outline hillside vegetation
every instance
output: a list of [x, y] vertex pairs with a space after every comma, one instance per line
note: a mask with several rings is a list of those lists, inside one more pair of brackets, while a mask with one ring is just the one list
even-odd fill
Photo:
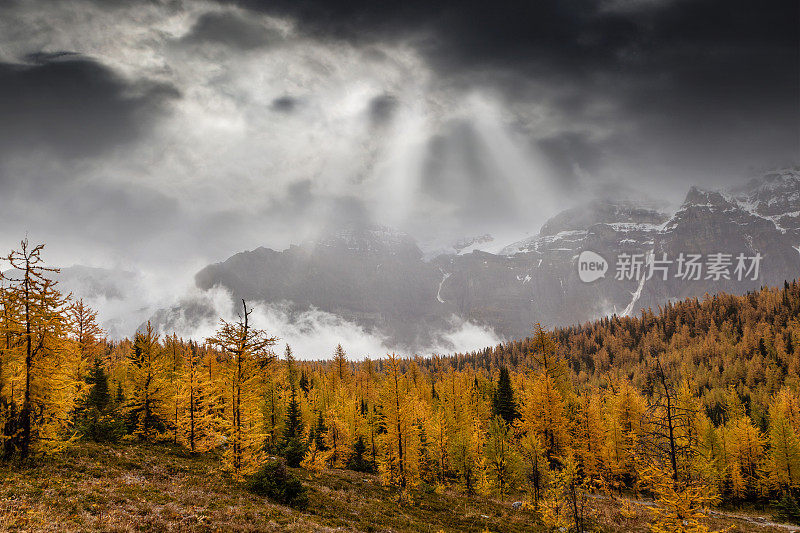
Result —
[[[82, 443], [52, 457], [39, 459], [34, 466], [0, 465], [0, 531], [90, 531], [237, 531], [244, 532], [259, 531], [330, 532], [334, 531], [507, 532], [548, 531], [530, 509], [513, 509], [510, 497], [484, 496], [467, 497], [454, 489], [440, 493], [414, 489], [410, 501], [398, 503], [393, 489], [384, 485], [379, 476], [338, 469], [313, 473], [300, 469], [295, 470], [308, 488], [309, 504], [304, 510], [293, 509], [252, 494], [220, 470], [220, 455], [213, 453], [192, 454], [175, 445], [144, 443], [112, 444]], [[593, 500], [601, 531], [649, 532], [650, 513], [644, 504]], [[732, 532], [786, 532], [786, 528], [770, 526], [750, 513], [737, 518], [713, 516], [710, 523], [717, 528], [731, 527]]]
[[150, 326], [118, 344], [105, 340], [93, 311], [59, 292], [41, 258], [42, 249], [25, 243], [8, 257], [15, 274], [7, 274], [0, 296], [0, 425], [2, 432], [3, 518], [8, 529], [267, 529], [344, 527], [356, 530], [465, 531], [568, 530], [706, 531], [728, 525], [751, 531], [755, 523], [709, 512], [761, 513], [784, 522], [800, 520], [800, 377], [800, 284], [794, 282], [741, 297], [722, 295], [678, 303], [637, 318], [617, 317], [549, 332], [537, 324], [530, 338], [471, 354], [428, 358], [387, 356], [378, 360], [348, 361], [344, 347], [337, 346], [330, 361], [295, 361], [289, 345], [276, 357], [277, 338], [253, 326], [246, 301], [238, 321], [220, 323], [218, 333], [201, 343], [158, 334]]

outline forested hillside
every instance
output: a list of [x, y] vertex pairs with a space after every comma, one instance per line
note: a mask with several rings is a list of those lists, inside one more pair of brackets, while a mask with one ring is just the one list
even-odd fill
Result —
[[[716, 425], [724, 422], [728, 403], [735, 396], [752, 419], [764, 432], [768, 429], [770, 399], [784, 387], [797, 391], [800, 368], [800, 287], [796, 280], [777, 288], [766, 288], [740, 297], [722, 293], [668, 304], [660, 309], [643, 312], [640, 317], [610, 317], [572, 327], [555, 329], [551, 335], [568, 364], [575, 386], [608, 389], [620, 380], [632, 383], [639, 390], [652, 395], [653, 364], [658, 360], [670, 369], [674, 379], [689, 379], [708, 416]], [[465, 364], [491, 372], [501, 366], [508, 366], [522, 372], [537, 367], [530, 355], [534, 350], [531, 338], [487, 348], [479, 353], [463, 354], [440, 358], [456, 368]]]
[[739, 297], [724, 294], [676, 303], [636, 318], [615, 317], [550, 332], [535, 324], [530, 338], [475, 353], [427, 358], [377, 354], [375, 360], [349, 361], [342, 345], [332, 349], [331, 361], [296, 361], [289, 346], [251, 324], [249, 303], [235, 323], [224, 322], [210, 339], [186, 340], [148, 328], [119, 343], [106, 341], [92, 310], [60, 293], [41, 257], [43, 249], [25, 243], [11, 254], [0, 297], [0, 422], [3, 460], [13, 469], [34, 469], [49, 456], [67, 453], [82, 441], [136, 443], [136, 449], [169, 443], [190, 453], [217, 458], [222, 477], [300, 510], [309, 504], [305, 487], [292, 472], [324, 477], [334, 468], [377, 474], [387, 490], [382, 497], [410, 506], [442, 494], [516, 499], [532, 528], [615, 529], [604, 502], [614, 496], [624, 515], [627, 498], [653, 499], [647, 517], [652, 531], [707, 531], [706, 510], [718, 505], [769, 508], [781, 521], [798, 520], [800, 485], [800, 284], [794, 282]]

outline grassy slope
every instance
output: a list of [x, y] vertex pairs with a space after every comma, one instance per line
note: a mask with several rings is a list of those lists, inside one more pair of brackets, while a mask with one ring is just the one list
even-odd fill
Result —
[[[476, 531], [517, 532], [542, 530], [530, 511], [512, 511], [510, 502], [478, 497], [468, 498], [456, 493], [434, 494], [416, 493], [413, 503], [398, 504], [393, 491], [380, 485], [377, 477], [334, 469], [314, 476], [302, 470], [297, 471], [309, 488], [310, 506], [302, 513], [251, 494], [232, 482], [219, 470], [217, 458], [210, 455], [191, 456], [182, 449], [157, 445], [102, 446], [83, 443], [64, 454], [39, 462], [36, 467], [23, 469], [0, 465], [0, 529], [20, 531], [316, 531]], [[599, 508], [599, 517], [606, 531], [644, 531], [644, 509], [633, 506], [633, 515], [626, 519], [614, 503], [597, 501], [591, 503]], [[739, 526], [733, 531], [752, 531], [754, 526], [718, 518], [714, 524]]]

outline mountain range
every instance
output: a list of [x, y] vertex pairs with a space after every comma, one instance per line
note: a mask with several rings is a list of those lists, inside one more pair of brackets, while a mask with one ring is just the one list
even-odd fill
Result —
[[[221, 287], [235, 299], [279, 304], [291, 314], [314, 309], [332, 314], [386, 339], [389, 346], [412, 352], [436, 344], [437, 336], [465, 322], [492, 328], [500, 338], [524, 338], [536, 321], [550, 327], [579, 323], [610, 314], [637, 314], [641, 309], [654, 308], [675, 300], [723, 291], [738, 294], [796, 278], [800, 268], [800, 170], [788, 169], [768, 173], [737, 188], [723, 191], [691, 187], [679, 208], [673, 212], [641, 202], [596, 200], [564, 211], [549, 219], [535, 236], [500, 248], [489, 234], [459, 241], [445, 253], [426, 255], [412, 236], [383, 227], [364, 227], [335, 231], [325, 237], [280, 251], [262, 247], [236, 254], [222, 262], [209, 265], [196, 273], [195, 284], [202, 292]], [[165, 332], [179, 322], [213, 319], [214, 311], [208, 302], [186, 299], [159, 310], [151, 317]], [[112, 291], [104, 298], [112, 300], [115, 289], [101, 269], [74, 268], [62, 275], [62, 284], [80, 296], [86, 291]], [[607, 262], [605, 275], [585, 283], [578, 274], [579, 259], [589, 250]], [[696, 253], [702, 269], [698, 276], [686, 276], [685, 260]], [[636, 273], [619, 265], [639, 265]], [[130, 274], [126, 274], [126, 291], [130, 293]], [[480, 250], [485, 246], [499, 251], [495, 253]]]
[[[448, 328], [454, 318], [492, 327], [502, 338], [524, 338], [535, 321], [551, 327], [576, 323], [611, 314], [633, 314], [644, 308], [655, 308], [672, 300], [724, 291], [737, 294], [797, 277], [800, 266], [800, 172], [789, 169], [767, 174], [733, 190], [719, 191], [691, 187], [679, 209], [672, 213], [634, 203], [597, 200], [562, 212], [546, 222], [537, 236], [505, 246], [498, 254], [481, 251], [473, 245], [492, 241], [489, 235], [463, 241], [450, 253], [427, 259], [411, 236], [378, 227], [340, 231], [319, 240], [280, 251], [264, 248], [239, 253], [220, 263], [210, 265], [196, 274], [196, 285], [203, 290], [222, 285], [238, 299], [289, 303], [297, 309], [315, 307], [384, 333], [400, 347], [424, 346], [436, 332]], [[587, 284], [579, 279], [577, 264], [580, 253], [590, 249], [611, 263], [616, 258], [637, 255], [647, 273], [647, 256], [671, 262], [665, 279], [662, 267], [648, 280], [646, 275], [618, 280], [612, 264], [606, 276]], [[698, 254], [705, 269], [697, 280], [678, 276], [678, 258]], [[707, 273], [712, 254], [720, 254], [728, 278]], [[748, 276], [736, 276], [737, 259], [741, 255], [749, 269], [758, 254], [758, 272], [751, 270]]]

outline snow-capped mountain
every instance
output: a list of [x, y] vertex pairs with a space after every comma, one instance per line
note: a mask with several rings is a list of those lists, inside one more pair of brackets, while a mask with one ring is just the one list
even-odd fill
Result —
[[730, 194], [738, 205], [752, 214], [766, 219], [772, 222], [778, 230], [793, 237], [800, 246], [800, 171], [789, 169], [768, 173], [760, 179], [754, 179], [743, 187], [732, 190]]
[[[479, 250], [492, 242], [490, 236], [466, 239], [434, 258], [425, 258], [410, 236], [379, 228], [343, 232], [281, 252], [261, 248], [235, 255], [227, 261], [207, 267], [196, 276], [198, 286], [206, 289], [219, 284], [231, 290], [237, 298], [290, 302], [299, 308], [312, 306], [380, 330], [400, 345], [413, 348], [453, 316], [493, 327], [500, 335], [511, 338], [526, 335], [534, 321], [550, 326], [580, 322], [608, 314], [637, 313], [641, 308], [661, 306], [670, 299], [698, 296], [722, 290], [740, 293], [764, 285], [775, 285], [796, 277], [800, 269], [800, 173], [794, 169], [770, 173], [732, 191], [714, 191], [691, 187], [679, 209], [672, 213], [630, 201], [597, 200], [565, 211], [548, 220], [536, 236], [505, 246], [497, 254]], [[711, 279], [676, 276], [679, 255], [701, 254], [704, 261], [717, 252], [729, 261], [727, 278]], [[666, 275], [627, 277], [617, 273], [618, 259], [633, 256], [645, 261], [651, 255], [669, 260], [673, 271]], [[581, 251], [594, 251], [609, 262], [608, 272], [599, 280], [587, 284], [578, 279], [577, 264]], [[737, 279], [734, 272], [737, 256], [761, 256], [757, 279]]]
[[[411, 236], [382, 227], [341, 230], [282, 251], [263, 248], [242, 252], [198, 272], [194, 283], [202, 291], [221, 286], [237, 300], [277, 303], [290, 313], [315, 308], [377, 333], [398, 349], [409, 350], [431, 345], [431, 340], [452, 326], [454, 320], [490, 327], [502, 338], [525, 337], [534, 321], [549, 327], [576, 323], [611, 314], [637, 314], [641, 308], [656, 307], [671, 300], [721, 291], [739, 293], [796, 278], [800, 268], [800, 171], [789, 169], [768, 173], [734, 190], [718, 191], [691, 187], [680, 207], [672, 212], [642, 202], [598, 200], [566, 210], [547, 221], [536, 236], [503, 246], [488, 235], [466, 238], [434, 254], [425, 254]], [[63, 287], [105, 308], [137, 292], [135, 275], [74, 267], [62, 271]], [[197, 316], [207, 321], [215, 311], [179, 302], [163, 309], [152, 317], [167, 329], [178, 320], [185, 322]], [[578, 273], [579, 258], [584, 251], [595, 252], [607, 262], [606, 274], [591, 282], [582, 282]], [[680, 259], [699, 254], [705, 269], [699, 276], [686, 276]], [[632, 259], [646, 275], [652, 266], [646, 261], [658, 260], [662, 268], [651, 275], [633, 276], [621, 268]], [[760, 257], [756, 273], [736, 270], [738, 257]], [[709, 275], [713, 258], [725, 262], [725, 275]], [[107, 326], [120, 333], [112, 320]]]
[[598, 224], [605, 224], [616, 231], [624, 233], [626, 237], [634, 242], [651, 240], [650, 234], [658, 229], [667, 219], [668, 215], [654, 208], [639, 206], [628, 201], [616, 203], [608, 200], [596, 200], [584, 205], [569, 209], [553, 217], [544, 224], [538, 235], [506, 246], [499, 253], [503, 255], [550, 250], [571, 250], [587, 236], [590, 228]]

